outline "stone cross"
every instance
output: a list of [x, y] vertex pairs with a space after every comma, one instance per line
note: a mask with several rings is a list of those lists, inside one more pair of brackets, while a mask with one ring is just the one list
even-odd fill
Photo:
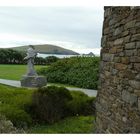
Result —
[[37, 54], [33, 46], [31, 45], [29, 45], [29, 47], [27, 51], [27, 56], [23, 59], [26, 60], [27, 60], [27, 67], [28, 65], [27, 70], [27, 74], [25, 75], [30, 76], [37, 76], [37, 74], [34, 68], [34, 60], [37, 55]]

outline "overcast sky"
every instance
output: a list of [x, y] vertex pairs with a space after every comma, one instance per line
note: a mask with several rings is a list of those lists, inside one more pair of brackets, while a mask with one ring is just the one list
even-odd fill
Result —
[[76, 51], [80, 53], [88, 53], [91, 51], [96, 54], [99, 54], [102, 30], [103, 14], [103, 7], [87, 7], [79, 6], [81, 7], [72, 6], [66, 7], [56, 6], [52, 7], [0, 7], [0, 47], [12, 47], [24, 45], [35, 44], [52, 44], [59, 45], [66, 48]]

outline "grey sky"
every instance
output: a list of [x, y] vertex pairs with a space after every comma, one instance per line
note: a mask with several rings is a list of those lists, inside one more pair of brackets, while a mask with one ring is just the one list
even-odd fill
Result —
[[23, 45], [34, 44], [44, 44], [46, 43], [60, 45], [63, 47], [77, 51], [82, 53], [86, 51], [87, 52], [94, 51], [95, 53], [99, 53], [101, 35], [102, 31], [103, 13], [103, 7], [97, 7], [99, 8], [91, 7], [62, 7], [57, 7], [0, 7], [0, 47], [11, 47]]

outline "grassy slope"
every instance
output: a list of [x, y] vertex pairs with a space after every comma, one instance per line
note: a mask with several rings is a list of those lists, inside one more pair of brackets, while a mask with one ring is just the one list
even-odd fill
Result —
[[76, 116], [78, 117], [73, 117], [67, 118], [52, 125], [39, 125], [32, 128], [28, 131], [28, 133], [32, 133], [36, 134], [35, 133], [39, 134], [48, 133], [54, 133], [52, 134], [57, 133], [93, 133], [93, 128], [94, 130], [93, 125], [94, 117], [92, 116]]
[[[58, 54], [62, 54], [67, 55], [65, 54], [73, 55], [77, 54], [77, 53], [71, 50], [65, 49], [61, 47], [53, 45], [47, 44], [43, 44], [45, 45], [34, 45], [37, 52], [49, 54], [54, 54], [52, 53]], [[28, 47], [29, 46], [21, 46], [19, 47], [14, 47], [13, 49], [20, 51], [26, 51]]]
[[[52, 125], [41, 125], [33, 126], [29, 129], [28, 129], [27, 133], [93, 133], [94, 125], [93, 126], [94, 117], [92, 116], [78, 116], [74, 117], [70, 117], [60, 121]], [[0, 102], [1, 100], [0, 108], [0, 112], [6, 109], [7, 111], [5, 112], [7, 115], [12, 117], [12, 113], [14, 116], [17, 112], [16, 110], [20, 111], [23, 110], [24, 112], [24, 109], [23, 109], [25, 105], [30, 103], [31, 101], [32, 89], [20, 88], [16, 88], [8, 86], [2, 85], [0, 83]], [[19, 115], [19, 117], [25, 121], [26, 121], [26, 118], [21, 118]], [[15, 117], [18, 117], [17, 114]], [[7, 109], [4, 107], [8, 107]], [[14, 118], [16, 119], [18, 118]], [[14, 120], [16, 121], [18, 120]], [[14, 110], [11, 110], [12, 109]]]
[[[10, 65], [4, 64], [6, 65], [0, 64], [0, 78], [3, 79], [19, 80], [20, 80], [22, 75], [26, 74], [26, 72], [27, 66], [25, 65]], [[38, 69], [42, 67], [46, 67], [44, 66], [35, 66], [35, 69]]]

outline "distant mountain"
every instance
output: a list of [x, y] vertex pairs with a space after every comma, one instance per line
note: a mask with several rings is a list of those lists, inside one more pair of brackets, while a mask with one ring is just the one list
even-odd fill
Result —
[[[71, 50], [67, 49], [54, 45], [46, 44], [42, 44], [44, 45], [32, 45], [34, 46], [36, 51], [38, 52], [36, 53], [49, 54], [53, 54], [68, 55], [78, 55], [80, 54]], [[30, 47], [28, 46], [22, 46], [18, 47], [13, 47], [12, 49], [19, 51], [28, 51], [26, 50]]]
[[91, 52], [86, 55], [91, 55], [95, 56], [96, 55], [92, 52]]

